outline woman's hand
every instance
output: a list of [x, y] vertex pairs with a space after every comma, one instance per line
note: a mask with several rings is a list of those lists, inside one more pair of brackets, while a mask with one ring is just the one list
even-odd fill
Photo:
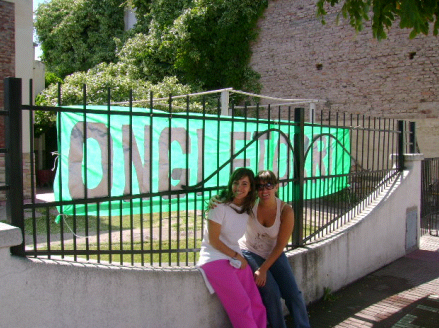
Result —
[[254, 274], [255, 282], [258, 287], [262, 287], [265, 286], [267, 277], [267, 272], [264, 270], [260, 268], [256, 270]]
[[236, 257], [236, 259], [238, 259], [241, 263], [241, 265], [240, 269], [242, 270], [246, 268], [248, 264], [247, 260], [240, 254], [238, 253]]
[[208, 208], [211, 209], [215, 208], [217, 205], [221, 203], [220, 199], [219, 199], [218, 195], [213, 196], [211, 199], [210, 199], [208, 204]]

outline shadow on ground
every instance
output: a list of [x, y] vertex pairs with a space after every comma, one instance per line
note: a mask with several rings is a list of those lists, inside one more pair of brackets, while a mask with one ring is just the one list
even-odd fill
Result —
[[[356, 321], [355, 327], [364, 327], [385, 328], [394, 326], [403, 327], [439, 327], [439, 290], [431, 290], [430, 295], [420, 298], [406, 298], [403, 293], [439, 278], [439, 253], [422, 250], [418, 250], [380, 269], [332, 294], [329, 300], [321, 300], [309, 305], [308, 310], [312, 328], [325, 328], [341, 326], [349, 327], [345, 324], [339, 325], [350, 317], [350, 322]], [[392, 304], [404, 305], [399, 309], [391, 308]], [[287, 317], [288, 327], [293, 327], [291, 318]], [[367, 309], [374, 305], [374, 309]]]

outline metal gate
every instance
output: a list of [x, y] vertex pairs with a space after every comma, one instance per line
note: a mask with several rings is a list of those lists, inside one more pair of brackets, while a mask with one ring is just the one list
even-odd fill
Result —
[[[195, 264], [203, 232], [203, 213], [206, 201], [224, 187], [218, 176], [221, 170], [226, 178], [235, 167], [246, 166], [254, 170], [271, 169], [277, 174], [282, 171], [280, 197], [291, 204], [295, 211], [295, 230], [286, 248], [292, 248], [316, 241], [347, 223], [373, 200], [373, 196], [404, 169], [404, 153], [414, 152], [415, 126], [404, 121], [320, 110], [310, 113], [307, 120], [305, 110], [290, 103], [273, 105], [237, 106], [232, 102], [227, 104], [228, 116], [220, 116], [223, 109], [219, 101], [214, 101], [214, 114], [207, 114], [204, 97], [200, 111], [193, 113], [188, 95], [183, 98], [183, 111], [174, 110], [177, 97], [166, 99], [148, 99], [149, 109], [134, 108], [131, 94], [124, 109], [109, 103], [96, 109], [89, 105], [84, 91], [84, 104], [75, 107], [61, 106], [61, 93], [58, 107], [41, 107], [21, 104], [21, 79], [9, 78], [5, 80], [5, 113], [7, 117], [6, 172], [8, 222], [22, 229], [24, 242], [12, 250], [14, 254], [25, 256], [80, 259], [125, 264], [185, 266]], [[58, 159], [57, 198], [54, 202], [40, 203], [35, 202], [34, 165], [32, 155], [30, 164], [32, 193], [30, 201], [23, 201], [22, 115], [29, 115], [32, 132], [32, 113], [37, 110], [58, 112], [57, 125], [62, 126], [64, 115], [76, 116], [77, 120], [68, 139], [58, 131], [58, 145], [67, 139], [79, 142], [80, 168], [66, 167], [65, 163]], [[98, 156], [103, 184], [96, 189], [86, 172], [96, 158], [88, 155], [89, 140], [107, 146]], [[117, 122], [117, 116], [124, 117], [120, 135], [125, 139], [122, 155], [115, 157], [110, 128]], [[66, 178], [80, 180], [74, 197], [66, 200], [65, 183]], [[116, 178], [126, 181], [123, 193], [116, 195], [111, 191]], [[162, 189], [150, 189], [152, 173], [157, 171], [162, 182]], [[114, 176], [114, 161], [128, 163], [124, 172]], [[133, 134], [139, 121], [144, 123], [141, 129], [143, 148], [139, 147], [139, 138]], [[207, 132], [212, 133], [207, 126], [212, 126], [215, 134], [213, 144], [208, 147]], [[151, 143], [168, 146], [165, 154], [152, 148]], [[154, 136], [151, 131], [165, 121], [161, 135]], [[217, 150], [224, 141], [230, 146], [221, 156]], [[196, 166], [189, 166], [190, 156], [200, 158]], [[137, 180], [146, 182], [145, 188], [139, 191], [135, 184]], [[166, 169], [152, 171], [153, 166], [162, 162]], [[30, 133], [29, 145], [33, 154], [34, 134]], [[177, 156], [184, 159], [179, 166], [174, 166]], [[97, 114], [104, 118], [98, 123], [93, 121]], [[193, 175], [198, 178], [195, 184], [188, 183]], [[165, 111], [155, 110], [160, 102]], [[68, 154], [59, 148], [60, 156]], [[194, 207], [188, 208], [189, 197]], [[207, 149], [215, 152], [207, 157]], [[139, 178], [143, 169], [144, 179]], [[177, 179], [182, 186], [175, 185]]]
[[439, 158], [429, 158], [422, 161], [421, 200], [421, 224], [422, 234], [426, 234], [428, 233], [432, 235], [439, 236]]

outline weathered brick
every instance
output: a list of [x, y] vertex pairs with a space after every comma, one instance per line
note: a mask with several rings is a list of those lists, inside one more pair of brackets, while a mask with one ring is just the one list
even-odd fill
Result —
[[[338, 27], [335, 23], [336, 8], [330, 8], [325, 26], [315, 16], [315, 2], [308, 0], [295, 1], [280, 0], [270, 2], [264, 16], [258, 23], [260, 31], [259, 38], [253, 45], [252, 67], [262, 75], [263, 94], [280, 97], [315, 98], [324, 100], [320, 106], [327, 106], [334, 110], [349, 111], [350, 107], [366, 114], [371, 108], [379, 115], [395, 115], [402, 118], [421, 118], [433, 114], [439, 117], [439, 105], [427, 114], [417, 110], [420, 102], [437, 102], [439, 89], [435, 87], [439, 81], [438, 38], [433, 36], [419, 36], [412, 40], [408, 38], [409, 31], [398, 29], [398, 21], [388, 34], [388, 39], [379, 42], [373, 38], [369, 24], [366, 24], [365, 30], [357, 34], [343, 19]], [[321, 69], [316, 69], [319, 64]]]
[[[7, 77], [11, 77], [15, 76], [15, 11], [15, 7], [14, 3], [3, 1], [0, 0], [0, 110], [3, 110], [4, 106], [4, 79]], [[5, 129], [4, 124], [4, 117], [0, 115], [0, 148], [5, 148], [5, 137], [4, 133]], [[1, 165], [0, 176], [0, 181], [5, 181], [4, 164], [4, 159], [2, 158], [0, 165]], [[5, 191], [0, 191], [0, 200], [5, 200]]]
[[[423, 153], [425, 149], [430, 149], [426, 157], [439, 157], [439, 149], [426, 139], [430, 137], [424, 134], [422, 125], [435, 119], [435, 137], [439, 140], [439, 56], [439, 38], [432, 35], [431, 30], [429, 36], [421, 35], [409, 40], [409, 30], [399, 28], [397, 20], [388, 34], [388, 39], [380, 41], [373, 39], [369, 21], [363, 31], [358, 33], [341, 18], [339, 26], [334, 22], [339, 8], [328, 7], [327, 24], [323, 26], [316, 16], [315, 0], [279, 0], [270, 1], [263, 17], [258, 22], [259, 36], [252, 46], [251, 66], [261, 74], [262, 94], [276, 97], [320, 99], [317, 108], [363, 114], [382, 117], [406, 119], [419, 121], [418, 143]], [[428, 110], [424, 107], [429, 103]]]
[[[0, 0], [0, 50], [1, 48], [0, 57], [0, 110], [2, 110], [4, 105], [4, 78], [14, 76], [15, 74], [15, 26], [14, 7], [14, 3], [3, 1]], [[4, 121], [3, 117], [0, 117], [0, 148], [4, 147]]]

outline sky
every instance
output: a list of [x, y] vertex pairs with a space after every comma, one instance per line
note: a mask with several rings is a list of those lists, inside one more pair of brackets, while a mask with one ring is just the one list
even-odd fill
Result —
[[[35, 12], [39, 4], [44, 2], [47, 0], [33, 0], [33, 11]], [[35, 50], [35, 59], [37, 59], [38, 60], [41, 54], [41, 50], [40, 47], [36, 47]], [[36, 38], [34, 33], [34, 42], [36, 41], [35, 38]]]

